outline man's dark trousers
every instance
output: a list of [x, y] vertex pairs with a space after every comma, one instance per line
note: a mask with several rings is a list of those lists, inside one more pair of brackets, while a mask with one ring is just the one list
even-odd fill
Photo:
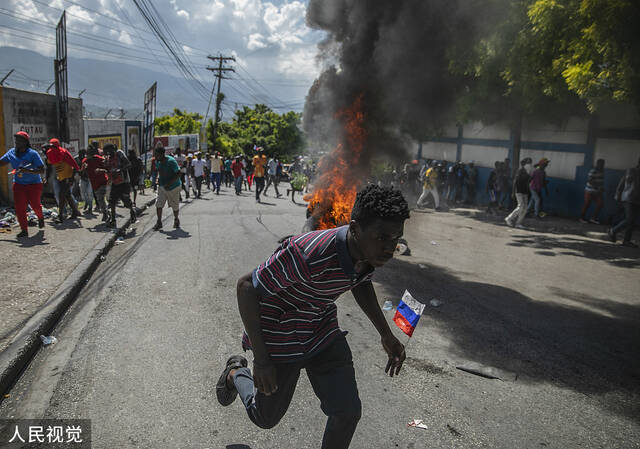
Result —
[[356, 383], [351, 351], [344, 336], [339, 336], [324, 349], [304, 361], [276, 364], [277, 391], [269, 396], [254, 391], [254, 383], [250, 370], [246, 368], [237, 369], [234, 378], [234, 384], [251, 420], [258, 426], [265, 429], [273, 428], [286, 413], [294, 393], [301, 369], [305, 368], [315, 393], [321, 402], [321, 409], [328, 417], [323, 438], [322, 449], [344, 449], [348, 448], [361, 415], [361, 405]]
[[612, 228], [612, 232], [614, 236], [623, 229], [625, 229], [625, 232], [623, 242], [630, 242], [631, 240], [634, 225], [637, 219], [640, 214], [640, 205], [635, 204], [628, 202], [624, 202], [623, 205], [625, 213], [625, 217], [622, 221]]
[[256, 186], [256, 200], [260, 201], [260, 192], [261, 194], [264, 189], [265, 185], [265, 178], [263, 177], [259, 177], [255, 176], [254, 179]]

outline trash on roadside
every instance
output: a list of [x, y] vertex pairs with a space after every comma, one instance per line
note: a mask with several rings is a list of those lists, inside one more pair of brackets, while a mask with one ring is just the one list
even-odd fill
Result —
[[10, 397], [10, 394], [5, 394], [4, 397], [6, 399]]
[[431, 243], [432, 245], [436, 246], [439, 244], [435, 241], [431, 241]]
[[123, 238], [121, 237], [120, 237], [116, 239], [115, 244], [117, 245], [125, 243]]
[[40, 338], [44, 345], [46, 346], [54, 344], [57, 342], [57, 338], [53, 336], [50, 336], [40, 335]]
[[422, 264], [418, 264], [419, 268], [424, 269], [428, 268], [427, 267], [426, 265]]
[[106, 256], [102, 255], [100, 257], [101, 262], [102, 261], [106, 260]]
[[468, 362], [464, 364], [456, 366], [456, 368], [462, 371], [489, 379], [496, 379], [504, 381], [513, 381], [517, 380], [518, 374], [492, 367], [475, 362]]
[[399, 255], [407, 255], [407, 256], [411, 255], [411, 252], [409, 247], [408, 246], [408, 242], [404, 239], [400, 238], [398, 241], [395, 252]]
[[412, 427], [424, 429], [428, 429], [427, 425], [426, 425], [422, 419], [415, 419], [411, 421], [410, 421], [407, 426], [410, 427]]
[[393, 309], [393, 304], [391, 300], [386, 300], [383, 305], [383, 308], [381, 308], [385, 311], [388, 311]]
[[429, 302], [432, 307], [440, 307], [443, 303], [443, 302], [435, 298], [434, 298], [429, 301], [431, 302]]

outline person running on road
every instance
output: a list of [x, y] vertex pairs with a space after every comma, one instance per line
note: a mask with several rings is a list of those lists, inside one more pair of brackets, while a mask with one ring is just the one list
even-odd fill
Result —
[[74, 180], [74, 170], [79, 172], [80, 168], [68, 150], [60, 146], [60, 141], [56, 138], [52, 138], [46, 146], [46, 156], [49, 162], [54, 168], [56, 172], [56, 176], [60, 190], [59, 197], [59, 213], [56, 222], [61, 223], [65, 220], [64, 213], [65, 205], [67, 202], [72, 210], [71, 219], [77, 218], [80, 214], [78, 210], [76, 201], [73, 197], [71, 191]]
[[221, 405], [229, 406], [239, 394], [251, 421], [265, 430], [274, 427], [286, 413], [294, 393], [301, 369], [305, 369], [324, 412], [328, 417], [321, 447], [325, 449], [343, 449], [349, 446], [361, 414], [361, 403], [358, 392], [351, 352], [344, 333], [338, 328], [336, 300], [342, 293], [351, 290], [358, 304], [380, 335], [382, 346], [388, 358], [385, 370], [392, 377], [398, 374], [406, 357], [403, 344], [394, 336], [380, 308], [371, 279], [375, 268], [382, 266], [392, 258], [409, 213], [408, 206], [401, 192], [392, 188], [369, 185], [357, 194], [349, 225], [337, 228], [306, 233], [286, 239], [268, 260], [238, 280], [237, 291], [239, 311], [244, 325], [243, 348], [253, 349], [253, 375], [244, 356], [236, 355], [229, 358], [216, 386], [217, 398]]
[[278, 160], [275, 156], [269, 160], [267, 164], [267, 178], [265, 188], [263, 192], [264, 195], [267, 196], [267, 191], [270, 185], [273, 185], [276, 193], [276, 197], [278, 198], [282, 196], [279, 192], [278, 187], [278, 181], [277, 172], [279, 164]]
[[94, 195], [96, 199], [96, 203], [99, 209], [102, 213], [102, 222], [109, 222], [109, 215], [105, 199], [108, 182], [108, 178], [104, 158], [98, 154], [97, 147], [90, 145], [87, 151], [87, 157], [82, 162], [82, 169], [85, 170], [89, 178]]
[[195, 186], [196, 198], [201, 198], [202, 183], [204, 179], [205, 171], [205, 162], [202, 158], [202, 153], [198, 152], [195, 159], [191, 160], [191, 167], [192, 171], [195, 181]]
[[162, 229], [162, 212], [166, 202], [169, 206], [173, 211], [174, 217], [174, 228], [178, 229], [180, 225], [179, 216], [179, 208], [181, 185], [181, 172], [177, 161], [172, 157], [165, 154], [165, 147], [159, 146], [155, 148], [154, 153], [158, 175], [158, 183], [156, 204], [157, 216], [157, 221], [153, 228], [156, 231]]
[[41, 196], [43, 188], [41, 176], [45, 173], [44, 163], [37, 151], [30, 147], [30, 135], [24, 131], [19, 131], [14, 135], [15, 147], [8, 150], [0, 159], [0, 167], [10, 164], [13, 168], [13, 183], [12, 187], [16, 214], [21, 230], [17, 238], [28, 237], [27, 205], [30, 205], [38, 218], [38, 224], [40, 229], [44, 228], [44, 219], [41, 202]]
[[234, 161], [231, 165], [231, 169], [233, 174], [235, 187], [235, 191], [236, 195], [240, 195], [242, 190], [243, 176], [244, 169], [241, 160], [241, 156], [237, 155]]
[[622, 245], [629, 247], [637, 248], [638, 246], [631, 241], [634, 225], [640, 213], [640, 158], [637, 166], [626, 171], [625, 175], [620, 181], [617, 187], [615, 198], [618, 201], [622, 202], [625, 213], [625, 218], [620, 222], [608, 230], [608, 236], [611, 241], [615, 243], [617, 233], [624, 229], [625, 233]]
[[521, 166], [514, 179], [513, 191], [517, 201], [517, 206], [505, 220], [508, 226], [512, 227], [523, 228], [523, 222], [527, 212], [527, 208], [529, 191], [529, 185], [531, 178], [530, 174], [531, 170], [531, 164], [532, 160], [530, 158], [526, 158], [521, 161]]
[[425, 172], [423, 178], [423, 189], [422, 193], [417, 202], [417, 208], [423, 208], [428, 198], [428, 195], [431, 194], [434, 200], [434, 209], [439, 211], [439, 197], [437, 189], [437, 183], [438, 175], [436, 167], [437, 165], [437, 161], [432, 161], [430, 166]]
[[[584, 201], [581, 213], [580, 221], [583, 223], [601, 224], [598, 220], [598, 216], [603, 206], [604, 184], [604, 171], [605, 159], [598, 159], [596, 163], [596, 167], [592, 168], [589, 172], [584, 194]], [[592, 202], [595, 202], [596, 206], [591, 219], [587, 220], [586, 215]]]
[[252, 164], [254, 168], [253, 179], [255, 180], [256, 194], [256, 202], [260, 202], [260, 196], [265, 186], [265, 168], [267, 161], [266, 156], [264, 155], [262, 147], [256, 148], [257, 154], [253, 157]]
[[129, 176], [129, 169], [132, 165], [123, 151], [116, 148], [114, 144], [109, 143], [104, 146], [103, 151], [105, 155], [105, 165], [107, 168], [107, 173], [111, 182], [111, 188], [109, 198], [109, 207], [111, 212], [109, 226], [115, 228], [116, 226], [116, 205], [121, 199], [125, 207], [129, 209], [130, 213], [131, 222], [135, 223], [137, 219], [134, 207], [130, 197], [130, 192], [131, 188]]

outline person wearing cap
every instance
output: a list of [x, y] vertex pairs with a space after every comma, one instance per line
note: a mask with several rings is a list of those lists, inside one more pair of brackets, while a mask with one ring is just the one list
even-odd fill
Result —
[[59, 206], [59, 213], [56, 222], [61, 224], [65, 219], [64, 214], [65, 204], [68, 203], [72, 210], [71, 219], [74, 219], [80, 215], [78, 210], [76, 201], [72, 195], [71, 190], [74, 180], [74, 171], [80, 171], [80, 168], [75, 160], [66, 148], [63, 148], [57, 138], [52, 138], [46, 146], [46, 157], [50, 164], [54, 167], [60, 190], [58, 208]]
[[136, 213], [130, 197], [130, 193], [131, 187], [130, 182], [129, 171], [131, 163], [122, 150], [118, 150], [114, 144], [109, 143], [104, 146], [103, 151], [105, 155], [105, 164], [111, 185], [109, 200], [109, 207], [111, 212], [109, 226], [116, 228], [116, 205], [121, 199], [125, 207], [129, 209], [132, 223], [136, 222]]
[[542, 218], [541, 211], [542, 191], [543, 187], [546, 190], [547, 183], [545, 170], [551, 160], [543, 158], [535, 165], [535, 169], [531, 176], [530, 187], [531, 197], [527, 209], [527, 213], [534, 206], [535, 217], [539, 219]]
[[158, 175], [158, 181], [156, 205], [157, 215], [157, 221], [153, 228], [156, 231], [162, 229], [162, 214], [165, 203], [168, 203], [174, 214], [174, 229], [180, 227], [179, 214], [179, 206], [181, 186], [181, 173], [179, 165], [175, 158], [165, 154], [165, 148], [161, 146], [155, 147], [154, 154]]
[[14, 134], [15, 146], [7, 151], [0, 159], [0, 167], [10, 164], [13, 168], [13, 194], [16, 214], [21, 230], [17, 238], [28, 237], [27, 205], [29, 204], [38, 218], [39, 229], [44, 227], [44, 220], [41, 203], [42, 185], [41, 175], [45, 172], [44, 164], [37, 151], [30, 147], [30, 135], [22, 130]]

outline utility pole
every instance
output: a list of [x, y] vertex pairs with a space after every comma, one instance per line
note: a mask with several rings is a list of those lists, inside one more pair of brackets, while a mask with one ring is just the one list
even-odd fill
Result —
[[0, 86], [2, 86], [5, 81], [14, 71], [14, 69], [11, 69], [6, 76], [3, 77], [1, 81], [0, 79]]
[[[223, 76], [224, 72], [236, 72], [232, 67], [224, 67], [223, 64], [227, 61], [231, 61], [235, 62], [235, 58], [233, 57], [219, 55], [217, 56], [208, 56], [208, 59], [214, 61], [218, 61], [218, 67], [207, 67], [207, 70], [214, 72], [214, 76], [218, 79], [216, 99], [216, 105], [213, 128], [213, 136], [212, 154], [215, 150], [215, 144], [217, 133], [217, 128], [219, 120], [220, 98], [221, 83], [222, 79], [230, 79]], [[205, 117], [205, 127], [207, 118]], [[206, 135], [206, 129], [205, 131], [205, 137]]]

